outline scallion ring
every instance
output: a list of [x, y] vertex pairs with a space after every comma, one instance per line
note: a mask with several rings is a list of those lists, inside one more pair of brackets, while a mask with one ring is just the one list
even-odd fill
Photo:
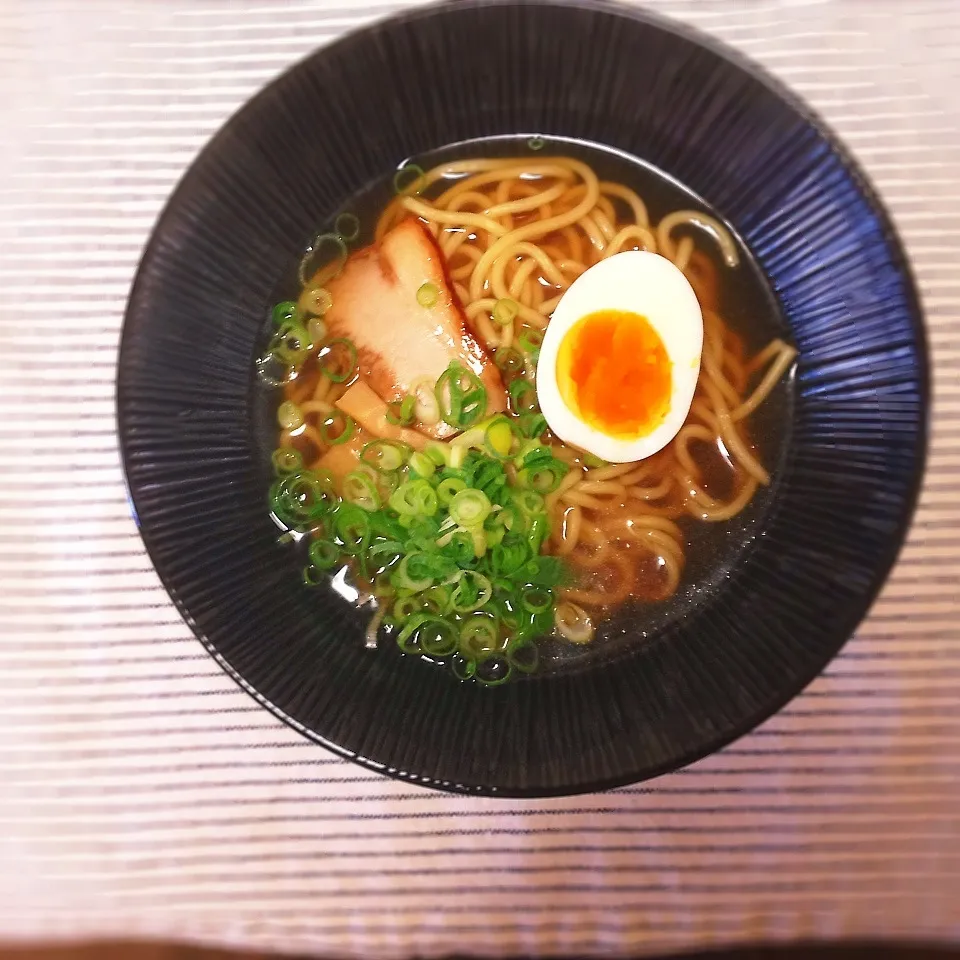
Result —
[[301, 410], [296, 404], [289, 400], [281, 403], [278, 408], [277, 413], [277, 422], [282, 429], [289, 431], [295, 431], [301, 428], [304, 424], [304, 418]]
[[436, 513], [438, 506], [438, 495], [428, 481], [421, 479], [408, 480], [401, 484], [391, 495], [389, 502], [390, 506], [402, 516], [416, 517], [421, 516], [431, 516]]
[[501, 326], [507, 326], [513, 323], [519, 312], [519, 305], [515, 300], [508, 298], [500, 298], [494, 305], [492, 313], [492, 318], [495, 323]]
[[422, 284], [418, 289], [416, 293], [416, 299], [418, 304], [423, 307], [429, 309], [434, 307], [438, 303], [440, 291], [437, 285], [428, 281]]
[[519, 414], [537, 410], [538, 406], [536, 387], [528, 380], [518, 378], [511, 382], [508, 388], [512, 408]]
[[395, 194], [402, 196], [410, 196], [420, 193], [425, 183], [425, 172], [420, 166], [414, 163], [407, 163], [400, 167], [394, 175], [393, 183]]
[[365, 552], [371, 538], [371, 523], [368, 513], [359, 506], [349, 503], [340, 503], [334, 515], [334, 526], [337, 536], [343, 544], [343, 549], [348, 553], [356, 556]]
[[311, 272], [309, 268], [316, 263], [323, 264], [336, 263], [337, 267], [334, 276], [340, 273], [348, 256], [346, 244], [342, 238], [332, 233], [327, 233], [316, 237], [301, 260], [298, 270], [298, 278], [302, 287], [307, 286], [311, 275], [316, 272], [316, 268]]
[[532, 638], [523, 637], [507, 645], [506, 651], [507, 660], [513, 668], [523, 673], [534, 673], [539, 663], [539, 646]]
[[410, 448], [396, 441], [378, 439], [366, 443], [362, 449], [360, 456], [362, 462], [380, 472], [391, 472], [399, 469], [404, 463], [409, 453]]
[[320, 344], [327, 336], [328, 330], [325, 321], [319, 316], [314, 316], [309, 319], [307, 326], [308, 333], [314, 346]]
[[530, 613], [537, 614], [545, 612], [550, 608], [553, 603], [553, 598], [552, 594], [546, 591], [535, 588], [529, 588], [523, 592], [521, 599], [521, 606]]
[[437, 380], [435, 394], [441, 418], [451, 426], [461, 430], [472, 426], [485, 416], [487, 401], [487, 390], [478, 376], [474, 372], [454, 361]]
[[518, 346], [526, 353], [533, 353], [540, 350], [543, 340], [543, 332], [532, 328], [526, 328], [518, 339]]
[[459, 570], [448, 582], [454, 588], [450, 600], [450, 608], [457, 613], [468, 613], [476, 611], [485, 606], [492, 596], [492, 584], [487, 576], [472, 570]]
[[514, 438], [511, 424], [508, 418], [502, 415], [495, 418], [487, 425], [484, 436], [484, 443], [487, 451], [499, 459], [506, 459], [510, 454]]
[[317, 362], [321, 372], [333, 382], [340, 383], [347, 381], [357, 372], [357, 351], [355, 345], [347, 338], [336, 338], [329, 341], [322, 347], [317, 356]]
[[495, 618], [480, 614], [471, 617], [465, 621], [461, 627], [458, 647], [461, 654], [468, 660], [478, 661], [493, 655], [498, 652], [500, 645], [498, 639], [498, 624]]
[[473, 676], [476, 681], [485, 686], [497, 686], [506, 682], [512, 674], [512, 667], [508, 660], [498, 656], [494, 656], [479, 662]]
[[312, 565], [320, 570], [326, 571], [332, 569], [336, 564], [339, 558], [339, 551], [336, 544], [328, 540], [320, 538], [313, 538], [307, 553]]
[[342, 494], [345, 501], [356, 505], [370, 512], [380, 509], [382, 501], [374, 480], [365, 472], [358, 470], [347, 473], [342, 482]]
[[466, 489], [466, 484], [463, 480], [456, 477], [449, 477], [442, 480], [437, 486], [436, 491], [439, 502], [444, 506], [448, 506], [456, 496], [462, 491]]
[[358, 238], [360, 231], [360, 222], [357, 216], [349, 212], [343, 212], [336, 219], [334, 227], [334, 233], [346, 242], [352, 242]]
[[[545, 418], [541, 413], [533, 411], [529, 411], [520, 415], [519, 422], [520, 432], [527, 438], [538, 440], [549, 427]], [[513, 382], [529, 383], [528, 381], [522, 380], [517, 380]]]
[[409, 395], [404, 397], [401, 401], [393, 401], [389, 403], [386, 416], [388, 421], [393, 425], [408, 426], [414, 421], [415, 415], [416, 397]]
[[415, 451], [410, 457], [409, 462], [409, 466], [412, 471], [422, 477], [427, 478], [431, 477], [436, 471], [436, 465], [432, 459], [425, 453], [421, 451]]
[[303, 469], [303, 461], [301, 453], [293, 447], [281, 447], [274, 450], [272, 454], [271, 459], [275, 472], [279, 475], [290, 474]]
[[271, 314], [273, 323], [276, 327], [280, 327], [291, 321], [299, 321], [300, 316], [297, 304], [290, 301], [283, 301], [274, 306]]
[[324, 287], [312, 287], [304, 290], [299, 299], [299, 303], [305, 311], [317, 316], [323, 315], [329, 310], [332, 305], [332, 296]]
[[456, 494], [449, 503], [448, 510], [450, 517], [457, 525], [468, 528], [482, 525], [492, 509], [492, 505], [488, 497], [479, 489], [467, 488]]
[[338, 410], [334, 410], [319, 423], [319, 432], [324, 442], [330, 445], [337, 445], [347, 442], [352, 436], [355, 430], [355, 421], [349, 416]]
[[522, 353], [513, 347], [498, 347], [495, 352], [494, 360], [499, 369], [508, 375], [516, 374], [522, 372], [525, 368], [525, 361]]

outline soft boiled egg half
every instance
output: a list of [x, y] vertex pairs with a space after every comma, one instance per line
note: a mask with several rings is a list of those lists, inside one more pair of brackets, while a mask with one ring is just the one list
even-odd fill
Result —
[[537, 373], [537, 390], [541, 409], [552, 432], [564, 441], [605, 460], [618, 463], [641, 460], [661, 450], [680, 430], [692, 403], [699, 372], [703, 340], [702, 312], [693, 290], [683, 273], [669, 260], [652, 252], [628, 251], [607, 258], [585, 271], [570, 287], [556, 306], [542, 343]]

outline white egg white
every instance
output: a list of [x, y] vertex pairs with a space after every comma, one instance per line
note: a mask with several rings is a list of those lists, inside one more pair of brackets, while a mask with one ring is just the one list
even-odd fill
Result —
[[[693, 290], [683, 273], [669, 260], [657, 254], [629, 250], [606, 259], [586, 270], [569, 288], [556, 307], [543, 339], [537, 371], [537, 389], [540, 406], [552, 432], [564, 441], [605, 460], [618, 463], [641, 460], [659, 451], [677, 434], [688, 414], [698, 379], [703, 341], [702, 311]], [[629, 311], [643, 316], [660, 336], [671, 363], [671, 394], [666, 418], [647, 435], [633, 440], [611, 436], [586, 423], [563, 400], [557, 378], [557, 353], [566, 334], [581, 318], [601, 310]]]

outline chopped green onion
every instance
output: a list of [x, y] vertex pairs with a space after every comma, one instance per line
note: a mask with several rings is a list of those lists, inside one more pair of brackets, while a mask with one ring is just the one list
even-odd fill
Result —
[[329, 540], [314, 538], [311, 542], [308, 553], [311, 564], [319, 570], [329, 570], [335, 566], [339, 557], [338, 546]]
[[495, 352], [494, 360], [499, 369], [508, 375], [518, 373], [524, 370], [525, 366], [524, 356], [514, 347], [498, 347]]
[[546, 144], [546, 142], [544, 138], [538, 135], [528, 138], [527, 144], [528, 148], [533, 151], [539, 151], [543, 149]]
[[334, 515], [334, 524], [336, 533], [342, 544], [345, 551], [353, 555], [358, 555], [365, 551], [370, 541], [371, 533], [371, 523], [367, 512], [357, 505], [348, 503], [340, 503]]
[[416, 294], [416, 298], [419, 305], [428, 309], [433, 307], [438, 303], [440, 291], [436, 284], [428, 281], [423, 283], [418, 289]]
[[[547, 421], [541, 413], [530, 411], [521, 415], [519, 419], [519, 425], [521, 433], [526, 437], [530, 439], [539, 439], [548, 427]], [[528, 381], [522, 380], [517, 380], [513, 382], [529, 383]]]
[[332, 305], [332, 298], [329, 292], [323, 287], [315, 287], [305, 290], [301, 296], [300, 301], [307, 311], [315, 315], [322, 315], [326, 313]]
[[281, 428], [289, 431], [293, 431], [297, 430], [304, 425], [304, 420], [303, 415], [299, 407], [291, 401], [285, 401], [279, 405], [277, 412], [277, 420]]
[[481, 660], [498, 652], [499, 648], [498, 635], [498, 624], [495, 618], [481, 614], [468, 618], [461, 628], [458, 647], [461, 654], [468, 660]]
[[445, 506], [449, 506], [453, 499], [462, 491], [466, 489], [466, 484], [462, 479], [451, 477], [442, 480], [438, 485], [436, 491], [439, 503]]
[[504, 459], [509, 456], [513, 441], [513, 432], [509, 419], [504, 416], [497, 416], [488, 425], [485, 432], [484, 440], [487, 450], [499, 459]]
[[[416, 564], [421, 555], [416, 553], [408, 553], [401, 560], [392, 573], [390, 578], [393, 585], [399, 589], [409, 590], [416, 593], [425, 590], [434, 584], [434, 579], [427, 570], [417, 571]], [[414, 565], [414, 570], [409, 569]]]
[[404, 444], [390, 440], [378, 439], [366, 443], [362, 449], [360, 456], [361, 461], [380, 472], [389, 472], [397, 470], [403, 465], [410, 448]]
[[531, 460], [529, 453], [524, 462], [525, 466], [518, 472], [517, 481], [521, 487], [532, 489], [541, 494], [546, 494], [556, 490], [569, 468], [566, 464], [549, 455], [545, 457], [536, 456]]
[[521, 603], [524, 609], [531, 613], [538, 614], [547, 611], [553, 603], [553, 599], [551, 594], [545, 591], [532, 588], [524, 591], [521, 598]]
[[400, 514], [408, 516], [431, 516], [436, 513], [438, 505], [438, 495], [426, 479], [416, 479], [403, 482], [391, 496], [389, 502], [390, 506]]
[[531, 490], [519, 490], [514, 495], [514, 500], [524, 513], [530, 515], [541, 513], [545, 510], [545, 502], [543, 496]]
[[344, 500], [360, 507], [370, 512], [380, 509], [382, 501], [373, 479], [365, 472], [358, 470], [347, 473], [342, 482], [342, 491]]
[[322, 373], [335, 383], [345, 382], [355, 374], [357, 369], [357, 349], [349, 339], [343, 338], [329, 340], [320, 351], [317, 358], [318, 365]]
[[456, 679], [464, 682], [473, 678], [476, 668], [476, 661], [462, 656], [456, 655], [449, 661], [451, 671]]
[[298, 367], [312, 350], [312, 343], [308, 331], [297, 320], [286, 320], [280, 327], [271, 342], [270, 352], [283, 362]]
[[296, 304], [290, 301], [284, 301], [275, 305], [272, 311], [272, 320], [275, 326], [280, 327], [291, 321], [299, 321], [300, 318], [299, 311]]
[[355, 428], [355, 422], [353, 418], [338, 410], [334, 410], [325, 417], [319, 424], [319, 432], [324, 442], [330, 445], [337, 445], [347, 442], [353, 435]]
[[539, 645], [529, 637], [523, 637], [508, 644], [506, 648], [507, 661], [517, 670], [523, 673], [531, 673], [535, 671], [539, 663]]
[[523, 351], [527, 353], [538, 351], [543, 341], [543, 333], [539, 330], [530, 328], [525, 330], [518, 339], [518, 344]]
[[334, 227], [335, 234], [345, 241], [350, 242], [358, 238], [360, 231], [360, 220], [352, 213], [346, 212], [340, 214], [336, 219]]
[[512, 381], [508, 387], [508, 391], [513, 409], [520, 414], [538, 409], [537, 393], [536, 388], [531, 382], [525, 379], [519, 378]]
[[473, 676], [476, 681], [486, 686], [497, 686], [504, 683], [511, 677], [512, 667], [508, 660], [498, 657], [491, 657], [478, 663]]
[[391, 612], [393, 618], [401, 623], [408, 620], [413, 615], [421, 611], [422, 607], [418, 595], [407, 595], [396, 599]]
[[590, 453], [583, 453], [583, 464], [589, 468], [601, 468], [609, 465], [608, 462]]
[[272, 486], [270, 492], [271, 509], [280, 521], [286, 525], [297, 529], [310, 528], [323, 518], [340, 501], [333, 490], [332, 478], [322, 472], [304, 470], [294, 473], [290, 473], [279, 479]]
[[448, 507], [450, 517], [461, 527], [475, 527], [482, 524], [490, 512], [492, 505], [487, 496], [480, 490], [469, 488], [461, 491], [454, 496]]
[[411, 470], [422, 477], [427, 478], [431, 477], [436, 471], [436, 466], [434, 462], [426, 453], [419, 451], [415, 451], [410, 457], [409, 462], [409, 466]]
[[515, 300], [507, 298], [503, 298], [496, 301], [492, 313], [492, 318], [494, 322], [501, 326], [507, 326], [512, 324], [519, 312], [519, 305]]
[[455, 626], [442, 617], [430, 614], [420, 614], [411, 618], [398, 637], [398, 644], [403, 652], [411, 652], [410, 647], [416, 644], [415, 649], [429, 656], [442, 657], [456, 651], [458, 638]]
[[485, 606], [492, 596], [492, 588], [491, 581], [484, 575], [472, 570], [460, 570], [448, 581], [454, 587], [450, 602], [450, 608], [457, 613], [467, 613], [476, 611]]
[[320, 344], [327, 336], [328, 330], [325, 322], [320, 316], [312, 316], [308, 322], [307, 329], [309, 335], [314, 346]]
[[477, 375], [454, 361], [438, 379], [434, 391], [442, 419], [451, 426], [461, 430], [474, 425], [485, 416], [487, 401], [487, 390]]
[[386, 416], [389, 423], [394, 425], [407, 426], [411, 424], [414, 420], [416, 399], [413, 395], [408, 395], [401, 401], [392, 401], [386, 406], [388, 407]]
[[337, 273], [339, 273], [346, 261], [348, 252], [345, 242], [342, 238], [332, 233], [317, 235], [301, 260], [298, 270], [298, 278], [301, 286], [306, 287], [312, 274], [308, 272], [314, 261], [325, 262], [338, 262]]
[[418, 164], [408, 163], [398, 169], [394, 176], [393, 182], [394, 190], [397, 195], [407, 196], [417, 194], [421, 191], [425, 182], [425, 172]]
[[281, 475], [293, 473], [303, 468], [303, 461], [301, 453], [293, 447], [281, 447], [273, 451], [271, 458], [273, 466], [277, 474]]
[[446, 465], [449, 457], [447, 445], [437, 442], [431, 442], [426, 445], [423, 452], [429, 457], [436, 466], [441, 467]]

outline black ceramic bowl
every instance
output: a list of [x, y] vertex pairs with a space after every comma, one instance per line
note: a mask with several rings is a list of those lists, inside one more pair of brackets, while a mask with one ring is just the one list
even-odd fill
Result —
[[[761, 71], [711, 41], [631, 8], [604, 3], [462, 1], [418, 10], [351, 35], [294, 67], [244, 107], [205, 148], [170, 200], [143, 258], [127, 311], [118, 372], [119, 427], [129, 488], [145, 543], [163, 581], [191, 627], [224, 668], [261, 703], [318, 743], [390, 775], [445, 789], [510, 796], [575, 793], [640, 780], [688, 763], [751, 729], [800, 691], [836, 653], [869, 607], [901, 544], [918, 488], [924, 453], [928, 370], [918, 303], [902, 250], [879, 202], [848, 155], [807, 109]], [[733, 530], [721, 562], [689, 583], [683, 603], [655, 622], [620, 622], [625, 637], [567, 665], [495, 689], [458, 683], [447, 673], [391, 648], [363, 649], [363, 617], [342, 599], [305, 589], [267, 514], [263, 398], [252, 373], [267, 311], [318, 226], [355, 198], [365, 196], [406, 158], [426, 156], [457, 142], [532, 135], [573, 139], [572, 149], [603, 149], [620, 164], [649, 164], [668, 174], [723, 216], [752, 252], [774, 324], [782, 324], [801, 351], [795, 382], [779, 401], [787, 419], [774, 488], [744, 527]]]

